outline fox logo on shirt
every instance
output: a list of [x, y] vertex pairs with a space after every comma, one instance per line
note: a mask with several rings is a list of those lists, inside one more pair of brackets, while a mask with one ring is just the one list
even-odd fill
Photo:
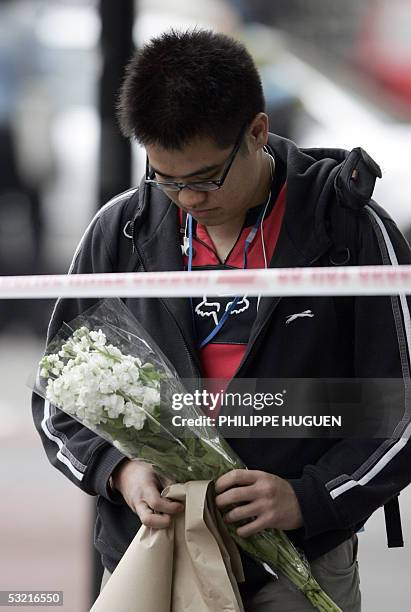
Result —
[[[221, 309], [222, 303], [215, 301], [209, 302], [207, 296], [203, 296], [203, 301], [198, 304], [195, 309], [196, 314], [202, 317], [211, 317], [217, 327], [219, 320], [218, 314], [221, 312], [221, 316], [231, 307], [233, 300], [229, 301], [225, 306], [224, 310]], [[238, 315], [245, 311], [250, 307], [250, 303], [246, 296], [245, 296], [238, 301], [234, 309], [230, 311], [230, 316]]]
[[[256, 305], [258, 301], [253, 297], [243, 296], [238, 301], [230, 312], [226, 321], [215, 337], [215, 341], [219, 343], [247, 343], [250, 331], [255, 319], [257, 309]], [[204, 296], [201, 298], [193, 298], [193, 308], [195, 316], [198, 337], [203, 338], [207, 337], [218, 325], [224, 315], [232, 305], [234, 298], [230, 296], [218, 295], [220, 296]]]

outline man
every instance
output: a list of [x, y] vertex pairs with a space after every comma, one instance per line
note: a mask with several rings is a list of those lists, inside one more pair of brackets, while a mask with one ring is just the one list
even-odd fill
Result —
[[[379, 168], [364, 152], [323, 149], [300, 150], [294, 143], [269, 134], [260, 79], [250, 56], [241, 44], [223, 35], [196, 30], [183, 33], [171, 31], [147, 43], [130, 62], [120, 96], [119, 113], [123, 133], [144, 145], [147, 153], [146, 175], [139, 188], [121, 194], [101, 209], [84, 235], [74, 257], [70, 272], [155, 271], [216, 268], [319, 266], [332, 263], [383, 264], [410, 263], [409, 248], [390, 217], [370, 199]], [[405, 298], [378, 298], [362, 297], [342, 302], [332, 297], [268, 298], [205, 296], [197, 299], [130, 299], [124, 300], [184, 378], [307, 378], [402, 378], [408, 391], [410, 368], [409, 304]], [[356, 533], [374, 511], [400, 492], [410, 481], [409, 395], [404, 394], [404, 416], [391, 439], [229, 439], [230, 444], [250, 469], [229, 472], [216, 481], [216, 503], [229, 523], [243, 521], [237, 532], [245, 538], [267, 527], [283, 529], [306, 556], [319, 583], [345, 612], [359, 612], [360, 604]], [[119, 451], [46, 402], [34, 398], [34, 418], [51, 462], [84, 491], [99, 496], [95, 541], [108, 575], [113, 571], [139, 527], [139, 521], [154, 528], [166, 528], [182, 505], [159, 496], [164, 484], [149, 465], [126, 459]], [[247, 582], [240, 586], [247, 612], [302, 611], [313, 609], [302, 594], [291, 588], [283, 576], [275, 581], [262, 566], [242, 554]], [[50, 339], [60, 326], [90, 305], [90, 300], [64, 300], [57, 303], [49, 331]], [[344, 245], [334, 214], [344, 205], [350, 230]]]

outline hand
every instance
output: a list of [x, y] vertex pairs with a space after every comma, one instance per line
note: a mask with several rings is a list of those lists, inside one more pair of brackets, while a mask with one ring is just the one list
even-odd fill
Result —
[[142, 523], [147, 526], [160, 529], [170, 527], [172, 515], [181, 512], [184, 508], [184, 504], [160, 497], [161, 490], [174, 481], [162, 477], [156, 473], [151, 464], [138, 460], [132, 460], [126, 459], [117, 466], [112, 475], [114, 488], [121, 492], [127, 504], [139, 517]]
[[224, 518], [225, 522], [232, 523], [246, 519], [253, 519], [245, 525], [240, 527], [236, 531], [239, 536], [246, 537], [256, 534], [266, 528], [275, 528], [283, 530], [297, 529], [303, 525], [303, 518], [298, 500], [291, 485], [285, 480], [277, 476], [261, 471], [255, 470], [235, 469], [218, 478], [215, 484], [216, 498], [216, 505], [222, 512], [226, 511]]

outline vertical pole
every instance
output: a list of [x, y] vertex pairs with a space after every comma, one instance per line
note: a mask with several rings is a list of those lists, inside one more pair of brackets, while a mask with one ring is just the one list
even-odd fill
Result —
[[120, 3], [116, 3], [111, 0], [100, 0], [100, 11], [102, 28], [101, 41], [102, 63], [102, 72], [99, 93], [99, 106], [101, 125], [101, 135], [99, 169], [99, 207], [115, 195], [129, 188], [131, 184], [131, 145], [120, 133], [116, 117], [116, 103], [119, 90], [124, 74], [125, 65], [133, 53], [132, 31], [135, 17], [134, 0], [124, 0]]
[[[134, 51], [132, 34], [135, 16], [135, 0], [124, 0], [120, 3], [116, 3], [111, 0], [100, 0], [99, 5], [101, 24], [101, 39], [100, 44], [102, 63], [102, 70], [99, 88], [99, 96], [98, 101], [101, 130], [99, 157], [98, 208], [115, 195], [129, 188], [131, 183], [131, 145], [120, 133], [116, 116], [116, 105], [117, 97], [124, 73], [124, 67]], [[92, 562], [90, 597], [92, 604], [98, 596], [103, 572], [100, 556], [94, 546], [94, 525], [96, 518], [96, 506], [93, 502], [92, 509], [93, 524], [91, 530]]]

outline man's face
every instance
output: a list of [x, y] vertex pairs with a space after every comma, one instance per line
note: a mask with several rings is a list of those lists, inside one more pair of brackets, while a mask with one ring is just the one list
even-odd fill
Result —
[[[258, 185], [258, 160], [255, 150], [245, 147], [243, 142], [235, 157], [222, 187], [215, 191], [195, 191], [185, 188], [180, 191], [166, 191], [167, 196], [179, 207], [191, 215], [200, 223], [207, 226], [215, 226], [224, 224], [244, 215], [247, 209], [261, 202], [250, 203]], [[226, 149], [221, 149], [212, 141], [208, 139], [199, 139], [185, 146], [183, 150], [167, 150], [155, 145], [148, 145], [146, 149], [150, 166], [155, 172], [155, 179], [162, 182], [169, 181], [188, 183], [196, 181], [216, 180], [222, 176], [225, 166], [233, 150], [233, 145]]]

